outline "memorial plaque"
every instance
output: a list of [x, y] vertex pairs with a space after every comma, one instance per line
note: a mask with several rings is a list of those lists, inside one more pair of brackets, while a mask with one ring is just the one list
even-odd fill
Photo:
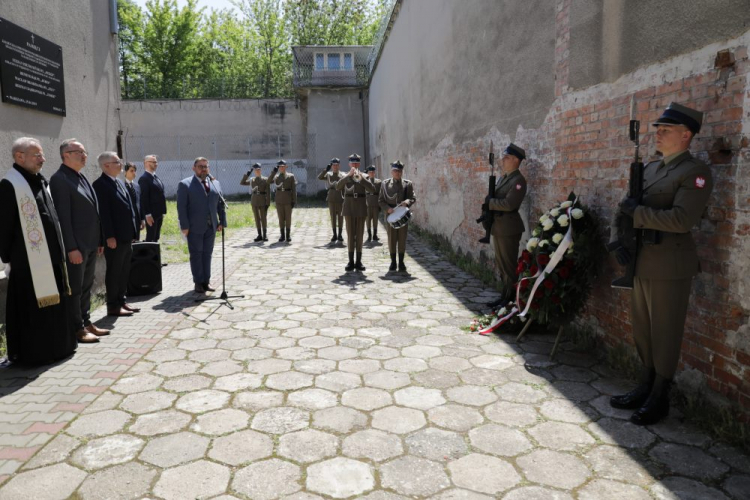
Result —
[[0, 17], [0, 80], [3, 102], [10, 103], [64, 116], [66, 115], [64, 85], [62, 48], [55, 44], [31, 32]]

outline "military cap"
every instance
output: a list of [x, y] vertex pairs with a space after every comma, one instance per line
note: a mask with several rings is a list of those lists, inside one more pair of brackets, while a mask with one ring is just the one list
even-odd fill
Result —
[[340, 162], [339, 158], [334, 157], [330, 162], [332, 164], [340, 164]]
[[254, 164], [253, 164], [252, 168], [255, 169], [261, 169], [262, 167], [260, 163], [256, 163]]
[[510, 143], [503, 152], [503, 154], [511, 155], [516, 157], [522, 161], [526, 159], [526, 155], [525, 150], [517, 146], [512, 143]]
[[366, 172], [375, 171], [376, 171], [376, 169], [372, 164], [365, 169]]
[[288, 164], [285, 162], [286, 161], [282, 159], [277, 162], [277, 166], [285, 166]]
[[349, 156], [348, 161], [351, 163], [357, 163], [361, 162], [361, 157], [357, 154], [353, 154]]
[[703, 117], [703, 113], [694, 109], [687, 107], [675, 102], [671, 102], [659, 118], [652, 124], [653, 126], [664, 125], [684, 125], [695, 134], [699, 133], [702, 123]]
[[394, 161], [396, 162], [391, 163], [391, 169], [393, 170], [395, 169], [399, 170], [403, 170], [404, 167], [403, 163], [399, 160]]

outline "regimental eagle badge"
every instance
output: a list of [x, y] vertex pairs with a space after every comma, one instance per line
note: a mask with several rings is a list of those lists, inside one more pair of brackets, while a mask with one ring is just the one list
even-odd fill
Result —
[[516, 190], [520, 190], [522, 189], [522, 185], [520, 184], [516, 184], [515, 188]]
[[701, 176], [697, 176], [695, 180], [695, 184], [696, 188], [703, 189], [705, 186], [706, 182], [705, 178]]

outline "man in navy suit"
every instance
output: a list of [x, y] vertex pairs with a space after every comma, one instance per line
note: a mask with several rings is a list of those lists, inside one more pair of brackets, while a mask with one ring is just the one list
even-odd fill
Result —
[[134, 181], [137, 174], [137, 166], [130, 162], [126, 162], [124, 168], [125, 186], [131, 201], [131, 203], [136, 214], [136, 219], [138, 222], [138, 230], [136, 236], [135, 241], [140, 241], [140, 232], [145, 226], [145, 221], [141, 209], [141, 203], [140, 186]]
[[129, 316], [140, 310], [124, 302], [130, 270], [132, 251], [132, 243], [135, 239], [138, 231], [138, 219], [125, 185], [118, 177], [122, 169], [121, 160], [115, 152], [103, 152], [98, 156], [97, 161], [102, 171], [101, 176], [93, 183], [99, 202], [103, 233], [106, 243], [104, 253], [107, 265], [105, 279], [108, 316]]
[[220, 186], [209, 178], [209, 161], [205, 158], [199, 157], [194, 160], [193, 170], [195, 175], [182, 180], [178, 186], [177, 195], [177, 206], [180, 229], [187, 240], [190, 258], [191, 271], [195, 285], [195, 292], [202, 293], [216, 290], [210, 286], [212, 252], [214, 247], [216, 233], [226, 227], [226, 212], [220, 197]]
[[141, 192], [141, 213], [146, 223], [146, 242], [158, 242], [160, 237], [161, 228], [164, 216], [167, 212], [167, 208], [164, 187], [164, 185], [155, 173], [158, 167], [158, 158], [154, 155], [147, 155], [144, 159], [144, 167], [145, 171], [138, 181]]

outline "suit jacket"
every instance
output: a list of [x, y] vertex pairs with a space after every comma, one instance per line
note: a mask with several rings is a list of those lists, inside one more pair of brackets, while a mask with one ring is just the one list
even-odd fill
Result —
[[502, 177], [499, 184], [496, 187], [494, 195], [489, 201], [489, 206], [490, 210], [494, 211], [494, 219], [491, 233], [496, 236], [507, 236], [521, 234], [525, 231], [525, 226], [518, 210], [523, 201], [527, 191], [527, 184], [525, 178], [519, 170], [515, 170], [509, 174]]
[[344, 200], [343, 196], [343, 192], [336, 190], [336, 183], [344, 176], [340, 172], [326, 171], [324, 170], [316, 177], [320, 180], [325, 180], [327, 192], [326, 201], [330, 204], [342, 204]]
[[178, 184], [177, 197], [177, 206], [180, 229], [189, 229], [191, 233], [202, 234], [208, 230], [209, 224], [215, 233], [218, 225], [227, 226], [226, 212], [219, 195], [220, 189], [218, 182], [209, 181], [210, 192], [206, 193], [204, 186], [196, 176], [192, 176], [183, 180]]
[[50, 189], [60, 222], [66, 253], [75, 250], [83, 252], [90, 252], [104, 245], [104, 241], [99, 212], [99, 205], [96, 193], [93, 187], [84, 177], [69, 167], [63, 164], [50, 179]]
[[162, 216], [167, 213], [167, 208], [163, 182], [149, 172], [144, 172], [138, 180], [141, 192], [141, 213], [143, 217], [150, 214], [154, 217]]
[[690, 230], [700, 221], [713, 188], [713, 181], [710, 168], [703, 162], [686, 151], [659, 168], [661, 161], [650, 162], [644, 168], [644, 189], [642, 203], [634, 212], [634, 227], [641, 229], [652, 229], [662, 231], [661, 243], [654, 245], [643, 245], [638, 256], [636, 274], [639, 278], [650, 279], [684, 279], [696, 275], [700, 270], [696, 247]]
[[[133, 182], [132, 186], [135, 193], [135, 198], [132, 194], [128, 189], [128, 193], [131, 198], [131, 203], [135, 212], [136, 216], [136, 220], [140, 222], [145, 220], [145, 214], [142, 213], [141, 208], [141, 190], [140, 186], [137, 182]], [[127, 181], [122, 182], [125, 184], [127, 190]]]
[[278, 170], [274, 170], [268, 179], [269, 182], [273, 182], [276, 187], [276, 195], [275, 199], [276, 205], [281, 205], [296, 204], [297, 200], [296, 179], [294, 175], [290, 173], [279, 174]]
[[104, 173], [93, 183], [100, 205], [100, 213], [104, 238], [115, 238], [118, 243], [125, 243], [132, 242], [136, 237], [139, 227], [139, 221], [124, 183], [118, 179], [114, 180]]

